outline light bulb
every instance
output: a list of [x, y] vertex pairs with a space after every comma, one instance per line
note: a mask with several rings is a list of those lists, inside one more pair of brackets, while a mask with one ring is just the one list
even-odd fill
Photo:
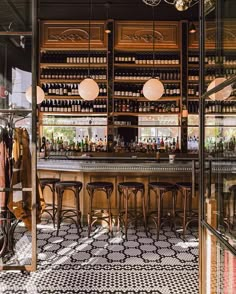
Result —
[[175, 6], [178, 11], [184, 11], [188, 9], [189, 7], [189, 1], [187, 0], [177, 0]]
[[[36, 103], [39, 104], [44, 100], [45, 96], [45, 94], [41, 87], [37, 86], [36, 90], [36, 94], [37, 100], [36, 98]], [[31, 86], [29, 87], [28, 87], [25, 93], [25, 96], [28, 102], [32, 104], [32, 86]]]
[[[228, 85], [221, 90], [209, 96], [210, 99], [215, 100], [224, 100], [228, 98], [231, 95], [232, 91], [232, 86], [230, 85]], [[220, 77], [215, 79], [208, 85], [207, 92], [214, 88], [215, 87], [226, 81], [226, 78]]]
[[91, 78], [85, 78], [79, 85], [79, 95], [85, 100], [94, 100], [99, 94], [99, 87], [97, 83]]
[[157, 100], [161, 98], [164, 93], [164, 87], [161, 81], [157, 78], [152, 78], [147, 81], [146, 82], [143, 87], [143, 93], [144, 97], [148, 99], [149, 100]]

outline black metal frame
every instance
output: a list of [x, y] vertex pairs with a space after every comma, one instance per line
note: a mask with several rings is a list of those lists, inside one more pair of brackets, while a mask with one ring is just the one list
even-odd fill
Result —
[[[205, 84], [204, 76], [205, 70], [205, 64], [204, 66], [205, 56], [205, 21], [204, 0], [200, 0], [200, 5], [199, 11], [200, 29], [199, 34], [200, 54], [200, 100], [199, 104], [200, 108], [200, 134], [199, 157], [199, 191], [200, 195], [199, 199], [200, 215], [199, 221], [200, 229], [200, 252], [203, 252], [205, 236], [204, 237], [203, 228], [208, 230], [218, 239], [220, 243], [228, 249], [232, 254], [236, 256], [236, 249], [228, 243], [222, 235], [205, 221], [205, 201], [204, 197], [205, 175], [205, 168], [206, 158], [204, 152], [205, 130], [205, 112], [204, 114], [205, 99], [211, 95], [221, 90], [232, 83], [236, 82], [236, 76], [231, 77], [224, 82], [205, 93], [204, 94]], [[222, 35], [222, 29], [221, 26], [218, 34]], [[217, 12], [217, 17], [221, 17], [221, 14]], [[220, 26], [220, 23], [218, 19], [217, 24]]]

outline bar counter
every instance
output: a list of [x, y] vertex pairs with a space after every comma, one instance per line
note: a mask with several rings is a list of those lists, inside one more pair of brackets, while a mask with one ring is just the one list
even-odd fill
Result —
[[[85, 187], [88, 182], [97, 181], [107, 181], [112, 182], [114, 186], [114, 190], [112, 194], [112, 209], [116, 211], [118, 200], [117, 183], [125, 181], [138, 181], [145, 184], [145, 190], [148, 191], [148, 183], [152, 181], [167, 181], [172, 183], [190, 181], [196, 184], [198, 176], [198, 163], [197, 159], [183, 158], [178, 158], [171, 164], [167, 158], [161, 159], [159, 163], [157, 160], [143, 157], [141, 158], [130, 157], [88, 158], [83, 157], [79, 159], [39, 159], [37, 165], [39, 177], [48, 177], [59, 178], [62, 180], [77, 180], [83, 182], [83, 188], [80, 197], [80, 204], [83, 217], [86, 219], [88, 208], [88, 195]], [[231, 173], [236, 172], [236, 165], [235, 161], [229, 160], [224, 160], [211, 163], [211, 173], [213, 174], [219, 171], [222, 173]], [[98, 192], [95, 202], [98, 207], [106, 207], [106, 202], [102, 192]], [[66, 193], [64, 204], [67, 207], [74, 207], [74, 201], [67, 191]], [[198, 208], [198, 192], [193, 189], [193, 207]], [[51, 197], [48, 189], [44, 194], [46, 202], [51, 202]], [[181, 196], [177, 202], [177, 206], [181, 207]], [[167, 201], [166, 205], [170, 206], [170, 201]]]

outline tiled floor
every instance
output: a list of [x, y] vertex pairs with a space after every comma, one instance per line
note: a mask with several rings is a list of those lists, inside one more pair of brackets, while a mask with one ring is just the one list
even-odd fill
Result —
[[[171, 294], [198, 293], [198, 240], [196, 231], [189, 232], [185, 241], [166, 228], [162, 231], [158, 242], [155, 237], [154, 230], [150, 232], [154, 235], [147, 237], [140, 227], [137, 231], [131, 228], [126, 242], [120, 232], [114, 233], [114, 237], [109, 237], [106, 230], [98, 226], [91, 238], [87, 238], [87, 229], [83, 228], [80, 239], [77, 235], [74, 225], [67, 224], [61, 227], [58, 238], [51, 224], [45, 221], [38, 228], [38, 271], [27, 276], [17, 272], [0, 272], [0, 293], [28, 293], [33, 294], [68, 293], [112, 293], [116, 294], [127, 293], [156, 293]], [[27, 258], [27, 239], [24, 233], [24, 228], [19, 227], [17, 230], [18, 248], [22, 255], [17, 257], [23, 261]], [[22, 245], [22, 238], [25, 238], [24, 245]]]

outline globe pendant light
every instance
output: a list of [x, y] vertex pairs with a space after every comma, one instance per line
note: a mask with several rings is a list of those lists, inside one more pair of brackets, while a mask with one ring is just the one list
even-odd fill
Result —
[[154, 70], [155, 52], [155, 29], [154, 10], [154, 6], [152, 7], [153, 19], [153, 37], [152, 35], [153, 43], [153, 67], [152, 78], [146, 81], [146, 82], [143, 87], [143, 94], [146, 99], [151, 100], [157, 100], [161, 98], [163, 96], [164, 92], [164, 87], [162, 83], [158, 78], [154, 76], [155, 74]]
[[[44, 100], [45, 96], [45, 94], [41, 87], [37, 86], [36, 90], [36, 94], [37, 100], [36, 98], [36, 103], [39, 104]], [[28, 102], [32, 104], [32, 86], [31, 86], [29, 87], [28, 87], [25, 93], [25, 96]]]
[[188, 9], [190, 4], [188, 0], [177, 0], [175, 6], [178, 11], [184, 11]]
[[[209, 98], [215, 101], [216, 100], [220, 101], [229, 98], [232, 92], [232, 86], [230, 85], [228, 85], [221, 90], [209, 96]], [[214, 88], [215, 87], [226, 81], [226, 78], [221, 77], [217, 77], [219, 78], [214, 79], [209, 85], [207, 89], [207, 92]]]
[[90, 9], [89, 24], [89, 31], [88, 50], [88, 77], [83, 80], [79, 85], [79, 95], [85, 100], [93, 100], [98, 97], [99, 93], [99, 87], [95, 80], [93, 80], [90, 76], [90, 50], [91, 30], [91, 25], [92, 7], [92, 0], [90, 0], [90, 6], [89, 4]]

